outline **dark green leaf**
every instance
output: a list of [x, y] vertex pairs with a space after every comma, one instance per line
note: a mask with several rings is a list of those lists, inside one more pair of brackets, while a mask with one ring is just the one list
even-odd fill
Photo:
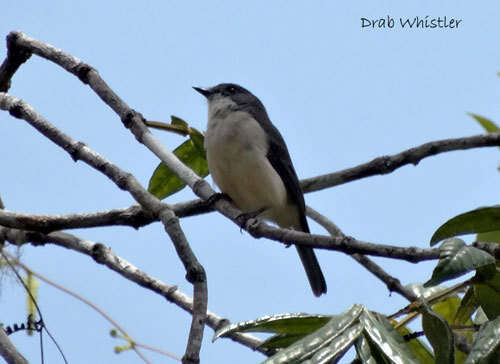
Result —
[[500, 316], [500, 272], [496, 272], [493, 278], [487, 280], [483, 280], [477, 283], [474, 283], [474, 296], [476, 300], [482, 308], [489, 320], [493, 320]]
[[325, 325], [286, 348], [266, 360], [264, 364], [289, 363], [299, 363], [310, 358], [314, 355], [330, 345], [336, 338], [344, 333], [358, 318], [363, 311], [363, 306], [355, 305], [342, 314], [331, 318]]
[[[163, 199], [176, 192], [182, 189], [185, 185], [165, 164], [160, 163], [154, 172], [149, 182], [148, 191], [160, 199]], [[173, 153], [178, 157], [180, 161], [190, 168], [199, 176], [203, 178], [208, 175], [209, 171], [204, 152], [202, 153], [191, 138], [175, 149]]]
[[371, 341], [369, 336], [366, 334], [362, 334], [358, 339], [355, 344], [356, 352], [358, 357], [363, 364], [392, 364], [392, 363], [377, 345]]
[[474, 296], [474, 292], [473, 287], [469, 287], [466, 292], [462, 299], [454, 317], [453, 322], [456, 325], [464, 325], [471, 321], [472, 314], [476, 311], [479, 304]]
[[491, 364], [498, 363], [500, 351], [500, 316], [494, 320], [483, 325], [477, 336], [470, 353], [464, 364]]
[[416, 364], [420, 363], [414, 355], [400, 334], [395, 330], [387, 319], [379, 317], [378, 321], [369, 311], [365, 309], [360, 317], [360, 322], [363, 324], [365, 331], [373, 344], [377, 346], [379, 350], [385, 354], [394, 363]]
[[495, 264], [495, 259], [488, 253], [477, 248], [466, 245], [463, 240], [456, 238], [452, 238], [444, 241], [440, 248], [441, 253], [439, 262], [433, 272], [432, 277], [429, 281], [424, 284], [424, 288], [435, 285], [447, 280], [455, 278], [475, 269]]
[[317, 315], [312, 315], [301, 313], [296, 314], [282, 314], [271, 316], [265, 316], [256, 320], [251, 320], [243, 322], [227, 325], [216, 331], [212, 340], [215, 341], [216, 339], [229, 333], [240, 332], [265, 332], [280, 333], [294, 335], [301, 335], [308, 334], [323, 326], [331, 319], [337, 316]]
[[446, 222], [438, 228], [431, 238], [430, 245], [432, 246], [443, 239], [455, 236], [473, 233], [482, 233], [500, 230], [500, 205], [496, 205], [489, 207], [484, 207], [473, 210], [456, 216]]
[[468, 115], [474, 118], [486, 131], [490, 133], [499, 132], [500, 128], [492, 121], [491, 120], [476, 114], [470, 113], [468, 113]]
[[310, 359], [302, 363], [309, 364], [330, 363], [341, 358], [347, 350], [361, 334], [363, 331], [363, 326], [359, 323], [355, 325], [348, 328], [339, 335], [334, 338], [328, 346], [316, 351]]
[[449, 363], [454, 363], [454, 342], [453, 335], [449, 326], [445, 319], [440, 316], [425, 304], [422, 307], [422, 326], [426, 336], [434, 350], [435, 359], [436, 363], [444, 364]]
[[[437, 303], [432, 306], [432, 310], [437, 313], [440, 317], [444, 318], [449, 325], [454, 325], [453, 321], [459, 308], [460, 304], [460, 299], [456, 296], [451, 296]], [[464, 353], [458, 350], [455, 350], [455, 364], [463, 363], [466, 357]], [[466, 332], [462, 334], [472, 342], [473, 337], [471, 332]], [[464, 322], [464, 325], [472, 325], [472, 321], [470, 318]]]

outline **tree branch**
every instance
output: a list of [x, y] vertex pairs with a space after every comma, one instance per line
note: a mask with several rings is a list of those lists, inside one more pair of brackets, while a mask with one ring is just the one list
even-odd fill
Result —
[[[363, 254], [355, 253], [350, 256], [354, 259], [383, 282], [385, 283], [390, 293], [391, 292], [397, 292], [411, 302], [418, 301], [418, 297], [405, 287], [401, 285], [400, 281], [383, 270], [383, 268], [378, 265], [373, 261], [364, 255]], [[341, 230], [330, 220], [325, 216], [308, 206], [306, 211], [308, 216], [322, 226], [330, 233], [332, 237], [345, 237]]]
[[[119, 225], [132, 227], [136, 229], [148, 225], [153, 222], [159, 221], [159, 219], [139, 205], [133, 205], [126, 208], [108, 210], [89, 213], [82, 213], [61, 215], [29, 214], [6, 210], [0, 211], [0, 225], [7, 227], [19, 229], [36, 231], [48, 233], [54, 231], [69, 229], [112, 226]], [[170, 208], [179, 218], [196, 215], [212, 211], [214, 210], [203, 200], [198, 199], [170, 205], [166, 204], [161, 204], [165, 208]]]
[[305, 233], [293, 230], [275, 228], [258, 219], [249, 219], [246, 224], [246, 228], [251, 235], [256, 238], [260, 238], [264, 237], [287, 245], [292, 244], [327, 250], [339, 251], [349, 255], [357, 253], [382, 257], [404, 260], [412, 263], [416, 263], [422, 261], [439, 259], [440, 252], [438, 248], [430, 249], [423, 249], [416, 247], [403, 247], [405, 244], [398, 246], [379, 244], [361, 241], [349, 236], [339, 236], [331, 237], [320, 235]]
[[305, 192], [312, 192], [368, 177], [376, 175], [381, 175], [391, 173], [396, 169], [409, 164], [417, 165], [422, 159], [442, 153], [451, 151], [472, 149], [472, 148], [500, 146], [500, 133], [491, 133], [483, 135], [477, 135], [468, 137], [440, 140], [427, 143], [390, 156], [381, 156], [371, 161], [357, 166], [332, 173], [302, 180], [300, 185]]
[[0, 92], [7, 92], [10, 87], [11, 83], [11, 79], [20, 66], [30, 58], [31, 52], [16, 45], [16, 33], [10, 33], [7, 37], [7, 56], [6, 58], [0, 67]]
[[16, 348], [12, 343], [0, 325], [0, 354], [8, 364], [30, 364], [24, 357]]
[[[0, 239], [4, 239], [14, 245], [21, 245], [25, 243], [30, 243], [35, 246], [42, 246], [45, 244], [52, 244], [82, 253], [90, 257], [100, 264], [104, 265], [117, 273], [126, 279], [132, 281], [140, 286], [160, 295], [170, 302], [174, 304], [190, 314], [193, 314], [193, 299], [180, 291], [176, 286], [167, 284], [149, 275], [121, 257], [112, 252], [111, 249], [99, 243], [95, 243], [86, 239], [82, 239], [74, 235], [61, 232], [54, 232], [49, 234], [5, 228], [0, 228]], [[240, 334], [236, 333], [228, 336], [232, 340], [252, 349], [260, 352], [266, 355], [270, 355], [272, 351], [259, 347], [262, 342], [260, 339], [248, 334]], [[227, 324], [229, 320], [223, 318], [208, 310], [206, 324], [215, 331], [220, 327]]]
[[81, 160], [108, 177], [121, 189], [128, 191], [141, 206], [160, 219], [172, 241], [180, 258], [186, 269], [187, 273], [186, 277], [193, 285], [195, 305], [193, 315], [193, 320], [186, 350], [183, 360], [184, 363], [198, 363], [207, 305], [207, 294], [206, 275], [204, 269], [194, 255], [179, 225], [178, 219], [169, 207], [145, 190], [132, 174], [125, 172], [82, 143], [74, 140], [68, 135], [59, 130], [38, 114], [34, 110], [30, 105], [5, 93], [0, 93], [0, 109], [8, 111], [12, 116], [23, 119], [48, 138], [67, 152], [75, 161]]

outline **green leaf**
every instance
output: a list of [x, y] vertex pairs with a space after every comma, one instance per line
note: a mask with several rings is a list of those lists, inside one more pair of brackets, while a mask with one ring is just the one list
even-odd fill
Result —
[[500, 132], [500, 128], [492, 121], [491, 120], [476, 114], [470, 113], [468, 113], [468, 115], [475, 119], [487, 132], [492, 133], [496, 132]]
[[490, 321], [500, 316], [500, 272], [497, 271], [493, 278], [481, 281], [473, 284], [474, 294], [474, 298], [479, 304]]
[[216, 331], [212, 340], [213, 341], [220, 337], [230, 333], [241, 332], [267, 332], [297, 335], [302, 335], [310, 333], [325, 325], [328, 321], [337, 316], [317, 315], [311, 315], [303, 313], [299, 313], [295, 314], [280, 314], [272, 316], [265, 316], [256, 320], [251, 320], [243, 322], [227, 325]]
[[330, 363], [340, 358], [344, 355], [346, 351], [363, 332], [363, 327], [361, 324], [357, 324], [348, 328], [343, 332], [339, 335], [334, 338], [328, 346], [317, 351], [315, 353], [310, 359], [303, 362], [305, 364]]
[[395, 330], [387, 319], [379, 317], [378, 321], [369, 311], [365, 309], [359, 319], [363, 325], [368, 336], [371, 342], [393, 362], [395, 363], [418, 364], [419, 362], [405, 342], [401, 335]]
[[187, 129], [189, 126], [187, 122], [180, 118], [176, 116], [172, 115], [171, 116], [171, 123], [172, 125], [176, 125], [184, 127]]
[[422, 284], [418, 283], [411, 283], [404, 286], [408, 289], [414, 294], [420, 298], [428, 299], [429, 298], [436, 295], [437, 294], [442, 291], [446, 290], [446, 288], [442, 286], [424, 287]]
[[[175, 149], [173, 153], [178, 157], [180, 161], [190, 168], [199, 176], [203, 178], [209, 174], [205, 153], [200, 150], [199, 143], [200, 136], [204, 137], [200, 134], [190, 138]], [[176, 192], [182, 189], [185, 185], [165, 164], [160, 163], [154, 172], [149, 182], [148, 191], [158, 198], [163, 199]]]
[[[405, 342], [412, 352], [421, 364], [435, 364], [434, 356], [431, 351], [428, 347], [421, 339], [416, 338]], [[409, 335], [412, 333], [407, 327], [403, 326], [397, 329], [398, 333], [403, 336]]]
[[[350, 327], [358, 318], [364, 310], [363, 306], [355, 305], [340, 315], [332, 317], [324, 326], [299, 340], [290, 346], [280, 351], [265, 361], [264, 364], [289, 363], [299, 363], [310, 358], [324, 349], [334, 342], [336, 338], [346, 332]], [[355, 334], [351, 331], [347, 331], [350, 337]]]
[[482, 207], [456, 216], [446, 222], [438, 228], [431, 238], [430, 245], [432, 246], [443, 239], [460, 235], [475, 233], [482, 233], [500, 230], [500, 205], [497, 205], [489, 207]]
[[494, 231], [486, 232], [477, 234], [476, 240], [481, 242], [485, 242], [500, 243], [500, 230], [496, 230]]
[[[453, 325], [453, 322], [460, 305], [461, 301], [457, 296], [451, 296], [437, 303], [432, 306], [432, 310], [438, 314], [441, 317], [445, 319], [448, 325]], [[455, 363], [462, 363], [465, 361], [466, 355], [459, 350], [455, 350]], [[466, 332], [462, 334], [472, 342], [473, 337], [471, 332]], [[473, 325], [471, 318], [470, 318], [463, 323], [465, 325]]]
[[500, 317], [483, 325], [477, 336], [470, 353], [464, 364], [491, 364], [498, 363], [498, 359], [500, 354]]
[[464, 325], [469, 322], [471, 322], [471, 318], [473, 314], [477, 309], [479, 305], [479, 303], [476, 299], [474, 295], [474, 291], [473, 287], [469, 287], [466, 292], [462, 299], [453, 319], [453, 324], [458, 325]]
[[358, 339], [355, 344], [356, 352], [358, 357], [363, 364], [391, 364], [392, 362], [388, 359], [377, 345], [371, 341], [369, 336], [363, 333]]
[[194, 128], [190, 128], [189, 132], [190, 138], [193, 142], [199, 153], [202, 154], [205, 159], [206, 159], [206, 151], [204, 147], [204, 136], [201, 132]]
[[440, 248], [441, 253], [439, 261], [433, 272], [431, 279], [424, 284], [424, 288], [435, 285], [447, 280], [455, 278], [475, 269], [495, 264], [495, 259], [488, 253], [477, 248], [466, 245], [463, 240], [456, 238], [452, 238], [444, 241]]
[[434, 350], [435, 359], [436, 363], [440, 363], [444, 364], [449, 363], [454, 363], [454, 340], [453, 335], [449, 326], [445, 319], [440, 316], [425, 304], [422, 304], [422, 326], [426, 336]]
[[287, 334], [282, 333], [271, 336], [259, 345], [259, 348], [276, 349], [285, 348], [307, 335], [306, 333], [302, 334]]

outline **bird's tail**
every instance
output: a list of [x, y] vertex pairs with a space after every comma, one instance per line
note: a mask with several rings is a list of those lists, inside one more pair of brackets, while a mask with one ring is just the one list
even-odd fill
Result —
[[310, 285], [315, 296], [319, 297], [322, 294], [327, 292], [326, 282], [320, 267], [316, 256], [312, 248], [308, 247], [300, 246], [296, 245], [297, 250], [307, 275]]

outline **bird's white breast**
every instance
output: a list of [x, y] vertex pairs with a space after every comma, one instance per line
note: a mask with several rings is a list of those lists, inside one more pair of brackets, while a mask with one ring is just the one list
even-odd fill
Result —
[[275, 215], [280, 214], [282, 209], [287, 207], [287, 192], [281, 178], [272, 166], [267, 158], [269, 144], [267, 135], [255, 119], [248, 112], [230, 110], [231, 104], [226, 101], [218, 102], [212, 102], [209, 106], [209, 121], [205, 139], [208, 165], [213, 179], [222, 191], [230, 196], [238, 208], [245, 212], [252, 212], [264, 207], [268, 209], [264, 216], [275, 222], [279, 219]]

